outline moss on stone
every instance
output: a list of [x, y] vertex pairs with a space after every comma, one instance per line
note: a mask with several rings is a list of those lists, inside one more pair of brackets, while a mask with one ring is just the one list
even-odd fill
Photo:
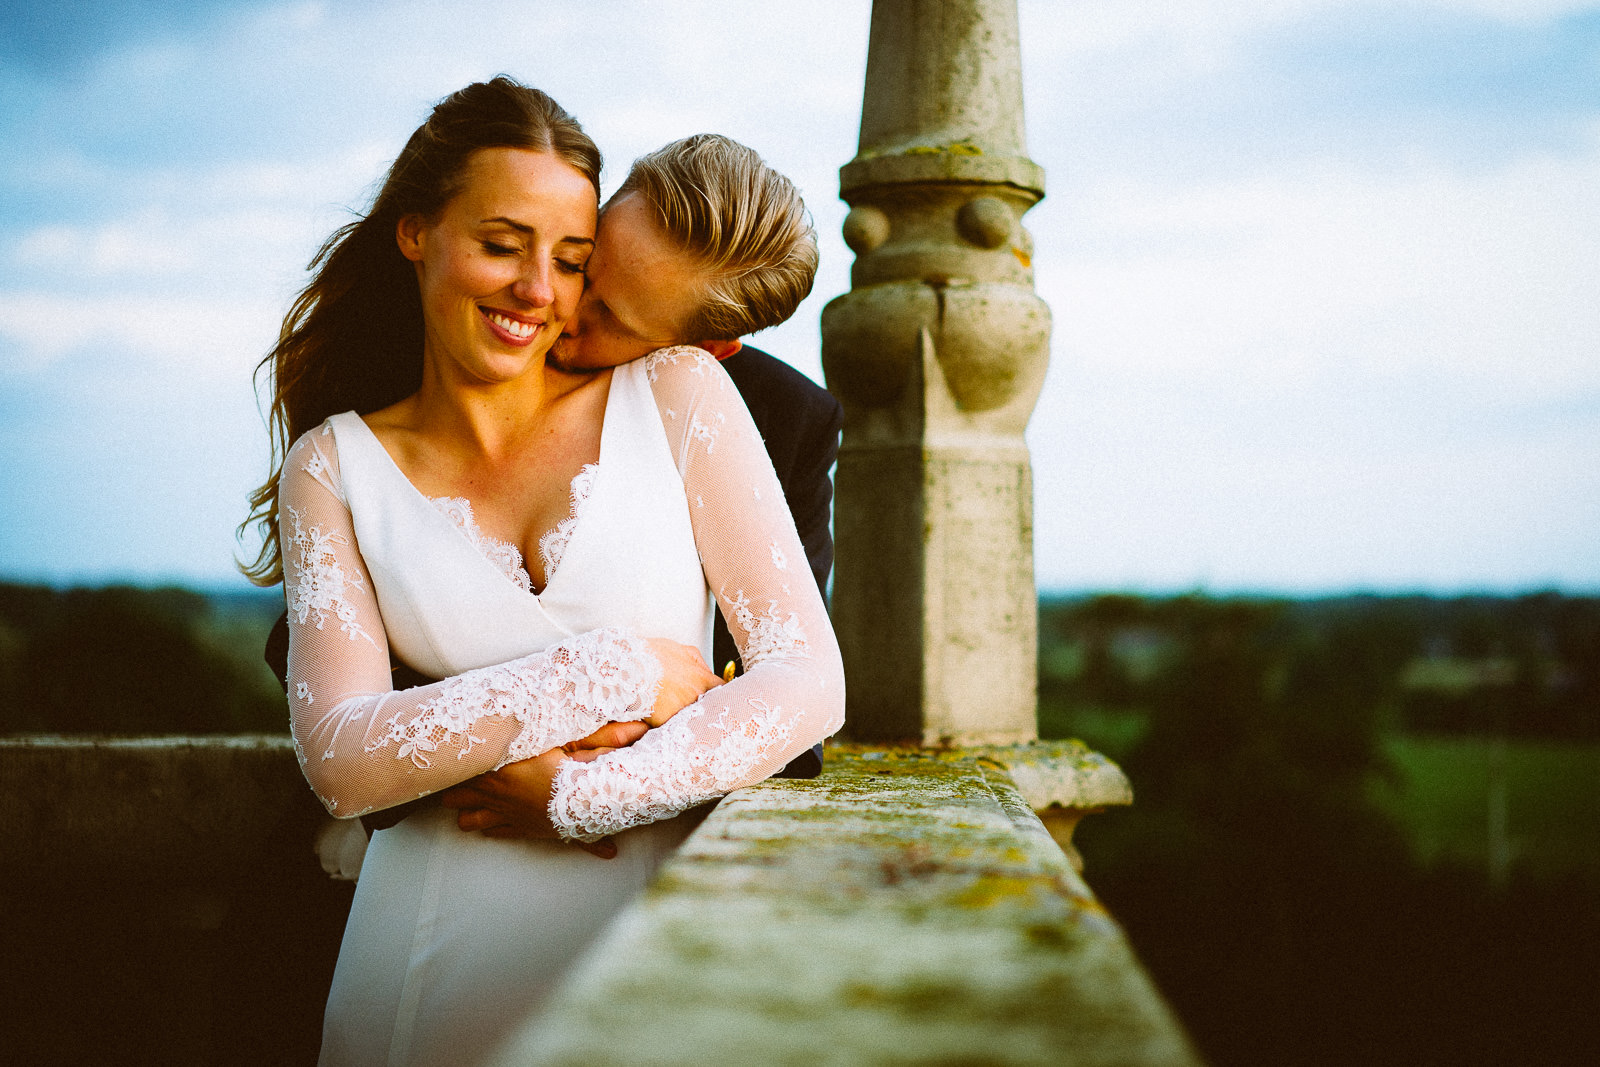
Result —
[[[766, 1062], [782, 1047], [785, 1063], [836, 1062], [841, 1049], [860, 1063], [1193, 1064], [1182, 1038], [1122, 939], [1010, 781], [1004, 759], [963, 752], [862, 747], [860, 753], [833, 749], [824, 775], [816, 780], [769, 782], [728, 796], [665, 867], [650, 890], [619, 919], [525, 1044], [531, 1063]], [[661, 1044], [638, 1036], [670, 1030], [685, 1040], [663, 1060]], [[610, 1025], [616, 1004], [628, 1004], [630, 1025], [623, 1034]], [[1063, 1054], [1067, 1049], [1096, 1050], [1086, 1060]]]

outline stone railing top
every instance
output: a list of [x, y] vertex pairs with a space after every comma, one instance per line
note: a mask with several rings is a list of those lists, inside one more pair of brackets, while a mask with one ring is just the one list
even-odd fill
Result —
[[1091, 810], [1133, 804], [1132, 785], [1118, 765], [1078, 740], [1037, 741], [1014, 745], [965, 746], [947, 749], [902, 749], [861, 743], [829, 744], [828, 753], [886, 759], [907, 758], [958, 761], [976, 758], [991, 761], [1004, 769], [1026, 802], [1037, 812], [1055, 807]]
[[0, 834], [11, 873], [39, 884], [175, 884], [207, 880], [266, 861], [279, 836], [313, 864], [309, 843], [324, 815], [298, 771], [291, 739], [286, 735], [237, 735], [109, 738], [35, 735], [0, 739]]
[[1047, 834], [1024, 797], [991, 755], [856, 747], [832, 748], [823, 777], [812, 781], [772, 780], [725, 798], [588, 956], [542, 1019], [520, 1036], [506, 1064], [919, 1063], [1188, 1065], [1198, 1061], [1113, 922]]

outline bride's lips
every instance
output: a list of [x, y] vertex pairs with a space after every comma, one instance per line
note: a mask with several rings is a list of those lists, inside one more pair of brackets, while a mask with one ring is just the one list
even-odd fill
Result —
[[538, 336], [545, 324], [542, 320], [532, 319], [501, 310], [480, 306], [479, 310], [492, 331], [503, 343], [518, 347], [529, 345]]

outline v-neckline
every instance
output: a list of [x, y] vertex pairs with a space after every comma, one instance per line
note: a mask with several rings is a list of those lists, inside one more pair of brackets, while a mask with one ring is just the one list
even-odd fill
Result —
[[[395, 475], [415, 496], [427, 506], [426, 510], [448, 526], [490, 570], [523, 594], [537, 600], [547, 593], [559, 575], [568, 569], [563, 565], [570, 554], [571, 546], [586, 525], [579, 515], [567, 541], [567, 548], [553, 573], [546, 574], [543, 586], [534, 592], [531, 572], [527, 571], [527, 558], [523, 558], [523, 572], [529, 583], [526, 589], [491, 559], [473, 539], [470, 533], [441, 509], [435, 501], [465, 500], [481, 538], [512, 546], [522, 556], [521, 547], [488, 535], [477, 526], [476, 513], [471, 510], [470, 497], [429, 497], [416, 487], [361, 415], [352, 410], [355, 419]], [[573, 487], [593, 468], [593, 483], [590, 488], [591, 499], [604, 473], [611, 423], [612, 399], [615, 390], [617, 374], [622, 367], [612, 369], [603, 411], [599, 455], [593, 464], [584, 464], [568, 485], [568, 514], [553, 527], [541, 534], [538, 544], [571, 516]]]

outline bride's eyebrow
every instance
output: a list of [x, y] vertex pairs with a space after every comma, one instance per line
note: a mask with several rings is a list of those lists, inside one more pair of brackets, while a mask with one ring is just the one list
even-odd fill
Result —
[[497, 216], [480, 220], [480, 225], [501, 224], [528, 235], [533, 235], [534, 227], [516, 221], [504, 216]]
[[[480, 225], [489, 225], [498, 224], [506, 226], [531, 237], [535, 232], [533, 227], [504, 216], [497, 216], [480, 220]], [[593, 238], [573, 235], [561, 238], [557, 243], [564, 244], [581, 244], [592, 248], [595, 243]]]

